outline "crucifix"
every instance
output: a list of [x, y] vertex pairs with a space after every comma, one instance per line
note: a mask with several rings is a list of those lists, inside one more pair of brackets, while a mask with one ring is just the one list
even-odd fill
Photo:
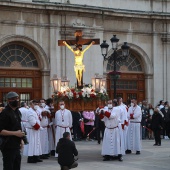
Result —
[[[83, 59], [85, 51], [86, 51], [93, 45], [101, 44], [100, 43], [100, 39], [83, 39], [82, 36], [82, 32], [81, 30], [77, 30], [74, 35], [75, 35], [76, 39], [77, 40], [58, 40], [58, 46], [67, 46], [67, 48], [71, 50], [74, 54], [75, 58], [75, 63], [74, 68], [75, 74], [76, 72], [77, 86], [78, 88], [82, 88], [83, 86], [83, 71], [85, 71], [85, 65], [83, 63]], [[82, 45], [88, 45], [83, 51], [82, 46]], [[76, 47], [74, 48], [70, 47], [73, 45]]]

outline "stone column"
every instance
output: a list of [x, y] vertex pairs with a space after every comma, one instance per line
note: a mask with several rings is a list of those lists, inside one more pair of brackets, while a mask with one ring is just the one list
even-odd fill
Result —
[[46, 99], [50, 97], [51, 97], [51, 93], [49, 89], [50, 89], [50, 70], [42, 70], [42, 97]]
[[153, 74], [145, 74], [145, 96], [146, 94], [145, 98], [148, 102], [149, 103], [154, 104], [154, 100], [153, 87]]
[[163, 58], [164, 66], [163, 64], [164, 68], [163, 77], [164, 86], [163, 90], [164, 98], [165, 101], [170, 100], [170, 88], [169, 90], [170, 84], [170, 78], [169, 80], [170, 70], [169, 66], [170, 64], [170, 60], [169, 58], [170, 52], [169, 48], [170, 44], [170, 34], [166, 33], [162, 35], [163, 49]]

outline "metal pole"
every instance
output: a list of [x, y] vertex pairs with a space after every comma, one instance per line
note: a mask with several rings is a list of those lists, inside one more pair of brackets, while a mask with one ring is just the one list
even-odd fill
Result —
[[114, 60], [114, 74], [115, 72], [114, 79], [114, 99], [116, 99], [116, 80], [117, 82], [116, 75], [116, 69], [117, 55], [115, 50], [113, 54]]

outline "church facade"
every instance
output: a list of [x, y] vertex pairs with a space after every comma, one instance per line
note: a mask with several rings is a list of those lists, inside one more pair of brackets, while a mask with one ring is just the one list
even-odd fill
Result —
[[[43, 97], [48, 99], [52, 94], [51, 79], [55, 73], [60, 77], [67, 77], [70, 81], [70, 86], [75, 86], [76, 81], [74, 69], [74, 64], [75, 60], [72, 52], [64, 46], [58, 46], [58, 40], [65, 39], [75, 39], [74, 34], [76, 30], [83, 30], [83, 38], [94, 39], [99, 38], [101, 44], [105, 39], [109, 45], [109, 49], [111, 49], [110, 37], [111, 39], [114, 33], [120, 39], [119, 44], [119, 49], [124, 42], [128, 42], [130, 49], [130, 54], [126, 62], [121, 63], [117, 63], [117, 70], [122, 73], [120, 78], [117, 83], [117, 94], [127, 100], [132, 97], [138, 98], [138, 101], [145, 99], [155, 105], [158, 101], [162, 99], [170, 101], [170, 81], [169, 77], [170, 69], [170, 47], [170, 1], [166, 0], [162, 1], [156, 0], [113, 0], [97, 0], [93, 1], [87, 0], [40, 0], [30, 0], [14, 1], [4, 0], [0, 2], [0, 101], [5, 101], [5, 95], [9, 90], [13, 90], [19, 93], [21, 100], [29, 101], [30, 99]], [[84, 59], [85, 71], [83, 77], [84, 83], [89, 84], [96, 73], [103, 75], [113, 70], [113, 62], [104, 62], [101, 53], [100, 45], [94, 45], [84, 53]], [[109, 88], [110, 94], [113, 94], [113, 81], [109, 81]], [[108, 52], [111, 54], [112, 50]]]

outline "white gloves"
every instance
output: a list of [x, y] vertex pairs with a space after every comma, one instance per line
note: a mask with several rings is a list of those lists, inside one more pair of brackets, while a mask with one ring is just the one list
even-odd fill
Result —
[[53, 122], [52, 122], [48, 124], [50, 125], [49, 126], [53, 125]]
[[43, 130], [45, 129], [42, 127], [40, 127], [41, 132]]

